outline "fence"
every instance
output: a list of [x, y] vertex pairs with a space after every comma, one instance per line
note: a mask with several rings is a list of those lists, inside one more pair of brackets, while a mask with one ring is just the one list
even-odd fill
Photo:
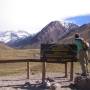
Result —
[[[27, 79], [30, 79], [30, 65], [29, 65], [31, 62], [35, 62], [36, 63], [40, 62], [41, 63], [41, 70], [42, 70], [41, 72], [42, 72], [42, 76], [41, 78], [43, 83], [45, 81], [46, 75], [48, 74], [46, 72], [47, 70], [46, 69], [49, 66], [45, 64], [49, 64], [45, 62], [41, 62], [41, 60], [40, 59], [14, 59], [14, 60], [0, 60], [0, 65], [2, 63], [2, 64], [5, 64], [5, 63], [25, 63], [26, 64], [25, 69], [26, 69], [26, 77]], [[73, 62], [70, 63], [70, 71], [69, 71], [70, 72], [70, 80], [72, 80], [73, 79], [73, 69], [76, 70], [74, 69], [74, 65]], [[63, 70], [65, 71], [65, 77], [67, 77], [67, 74], [68, 74], [68, 66], [67, 63], [62, 63], [64, 68]], [[61, 63], [58, 63], [57, 66], [58, 66], [58, 64], [59, 64], [60, 67]], [[76, 67], [78, 69], [78, 67]], [[90, 56], [90, 55], [89, 55]], [[90, 57], [89, 58], [90, 58]], [[78, 65], [77, 65], [78, 66]], [[52, 67], [53, 67], [53, 66]], [[23, 67], [24, 68], [24, 67]]]
[[[0, 60], [0, 63], [5, 63], [3, 64], [8, 63], [18, 63], [25, 62], [27, 64], [26, 67], [26, 73], [27, 79], [30, 79], [30, 68], [29, 63], [32, 62], [37, 62], [41, 60], [39, 59], [18, 59], [16, 60]], [[42, 74], [42, 82], [44, 82], [46, 77], [46, 62], [42, 62], [42, 72], [41, 70]], [[73, 62], [71, 62], [70, 74], [70, 78], [72, 81], [73, 77]], [[67, 63], [64, 63], [65, 77], [67, 77]]]

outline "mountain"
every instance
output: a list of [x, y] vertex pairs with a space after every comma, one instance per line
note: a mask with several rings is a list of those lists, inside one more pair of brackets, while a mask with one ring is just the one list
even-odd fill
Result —
[[81, 34], [79, 35], [83, 37], [88, 41], [89, 41], [90, 44], [90, 23], [82, 25], [83, 26], [79, 26], [77, 25], [72, 23], [68, 23], [56, 21], [52, 21], [54, 22], [51, 22], [44, 27], [40, 32], [32, 36], [27, 37], [23, 39], [17, 40], [16, 40], [12, 45], [10, 41], [8, 44], [8, 45], [18, 48], [40, 48], [40, 44], [45, 43], [60, 43], [58, 44], [62, 43], [66, 44], [68, 43], [72, 43], [72, 42], [74, 38], [75, 33], [77, 33], [77, 32]]
[[65, 44], [69, 43], [73, 43], [72, 42], [74, 38], [75, 33], [77, 33], [77, 31], [80, 35], [82, 37], [90, 43], [90, 23], [86, 24], [85, 24], [81, 26], [77, 29], [75, 31], [71, 32], [67, 35], [61, 40], [58, 42], [62, 43], [66, 43]]
[[0, 42], [0, 53], [4, 50], [12, 50], [14, 49], [10, 47], [5, 44], [6, 43]]
[[5, 42], [6, 43], [11, 41], [12, 42], [17, 40], [20, 39], [28, 37], [30, 34], [24, 31], [16, 31], [18, 32], [10, 31], [3, 31], [5, 32], [0, 32], [0, 42]]
[[25, 38], [18, 39], [14, 41], [10, 41], [6, 44], [9, 46], [13, 48], [22, 48], [28, 44], [30, 44], [30, 42], [33, 36], [31, 35]]
[[[38, 47], [39, 48], [41, 43], [58, 43], [58, 41], [68, 34], [72, 31], [73, 31], [79, 27], [78, 25], [72, 23], [68, 23], [57, 21], [53, 21], [51, 22], [44, 27], [40, 32], [36, 34], [33, 38], [27, 40], [29, 40], [29, 44], [28, 42], [27, 45], [23, 48], [37, 48]], [[25, 41], [24, 42], [26, 45]]]

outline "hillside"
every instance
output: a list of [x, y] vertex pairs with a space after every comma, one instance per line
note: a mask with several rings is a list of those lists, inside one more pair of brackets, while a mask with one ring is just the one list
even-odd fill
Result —
[[10, 47], [5, 44], [6, 43], [0, 42], [0, 52], [2, 52], [2, 50], [12, 50], [14, 49]]
[[30, 43], [31, 39], [33, 36], [28, 36], [28, 37], [20, 39], [14, 40], [16, 41], [11, 41], [7, 43], [6, 44], [11, 47], [14, 48], [21, 48], [25, 46]]
[[38, 33], [29, 41], [31, 42], [27, 44], [24, 48], [39, 48], [40, 46], [40, 44], [45, 43], [58, 43], [59, 39], [60, 40], [72, 31], [74, 31], [77, 27], [78, 29], [78, 26], [74, 24], [70, 23], [63, 23], [58, 21], [55, 21], [51, 22], [48, 24]]
[[14, 49], [10, 47], [9, 48], [6, 44], [5, 46], [5, 43], [0, 43], [0, 60], [8, 60], [21, 59], [25, 59], [36, 58], [40, 58], [40, 50], [38, 49]]
[[79, 32], [77, 33], [79, 33], [81, 37], [85, 38], [85, 40], [87, 40], [90, 44], [90, 24], [85, 24], [79, 27], [79, 28], [72, 32], [71, 32], [67, 35], [61, 40], [58, 42], [63, 43], [72, 43], [72, 41], [74, 38], [75, 33]]

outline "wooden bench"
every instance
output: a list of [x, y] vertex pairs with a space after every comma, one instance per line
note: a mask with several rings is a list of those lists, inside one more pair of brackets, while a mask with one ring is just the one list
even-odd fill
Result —
[[65, 77], [67, 77], [67, 62], [71, 62], [70, 75], [70, 80], [74, 79], [73, 78], [73, 62], [76, 62], [77, 60], [77, 46], [73, 44], [41, 44], [41, 59], [43, 63], [43, 72], [42, 70], [43, 77], [42, 78], [43, 82], [44, 82], [46, 71], [46, 64], [44, 63], [61, 63], [65, 64]]

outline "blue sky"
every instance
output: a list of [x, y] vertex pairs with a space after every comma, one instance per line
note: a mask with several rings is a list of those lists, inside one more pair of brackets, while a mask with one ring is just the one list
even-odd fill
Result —
[[[86, 22], [84, 21], [88, 18], [89, 20], [90, 10], [90, 0], [0, 0], [0, 31], [12, 30], [13, 31], [24, 30], [29, 32], [30, 33], [36, 33], [41, 30], [44, 26], [48, 24], [49, 22], [57, 20], [60, 21], [66, 20], [68, 17], [68, 21], [79, 22], [79, 23], [82, 22]], [[85, 14], [86, 16], [81, 18], [77, 16], [84, 16]], [[77, 18], [77, 17], [80, 19], [79, 21]]]
[[90, 15], [82, 15], [80, 16], [71, 17], [64, 20], [67, 20], [65, 21], [71, 22], [76, 24], [81, 25], [85, 24], [90, 23]]

